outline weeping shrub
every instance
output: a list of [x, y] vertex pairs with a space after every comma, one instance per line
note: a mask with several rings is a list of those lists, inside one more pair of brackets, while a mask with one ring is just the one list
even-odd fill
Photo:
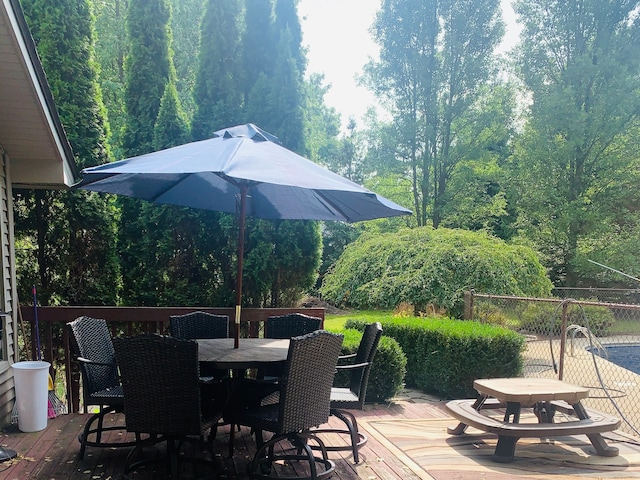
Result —
[[337, 305], [362, 309], [381, 309], [392, 310], [404, 301], [413, 305], [416, 313], [444, 309], [449, 316], [460, 318], [463, 311], [463, 291], [471, 289], [486, 293], [523, 296], [546, 297], [550, 295], [552, 285], [535, 252], [529, 247], [509, 244], [483, 232], [425, 227], [398, 231], [393, 233], [361, 236], [357, 241], [349, 245], [335, 264], [325, 276], [320, 291], [324, 298]]

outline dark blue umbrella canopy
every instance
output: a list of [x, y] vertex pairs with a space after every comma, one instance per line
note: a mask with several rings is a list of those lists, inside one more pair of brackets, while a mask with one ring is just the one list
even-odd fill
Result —
[[244, 227], [246, 215], [264, 219], [321, 220], [353, 222], [411, 214], [411, 211], [345, 178], [338, 175], [283, 147], [277, 138], [251, 123], [217, 131], [211, 139], [191, 143], [82, 170], [83, 179], [75, 188], [107, 193], [113, 193], [141, 199], [160, 204], [169, 204], [238, 214], [240, 227], [238, 253], [238, 271], [236, 291], [236, 348], [238, 343], [242, 281], [242, 261], [244, 245]]
[[76, 187], [83, 189], [129, 196], [160, 204], [169, 204], [238, 214], [238, 202], [243, 186], [247, 191], [247, 214], [261, 219], [289, 219], [330, 220], [352, 222], [410, 214], [410, 211], [350, 181], [281, 146], [277, 138], [252, 124], [248, 124], [217, 131], [212, 139], [191, 143], [83, 170], [83, 179]]

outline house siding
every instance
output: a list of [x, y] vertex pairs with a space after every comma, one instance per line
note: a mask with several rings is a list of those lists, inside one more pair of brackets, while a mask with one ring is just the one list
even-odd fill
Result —
[[13, 307], [16, 294], [14, 281], [15, 275], [13, 225], [13, 208], [8, 156], [0, 145], [0, 247], [1, 251], [0, 260], [0, 269], [2, 273], [2, 287], [0, 291], [0, 309], [9, 315], [0, 318], [4, 323], [4, 334], [2, 340], [2, 350], [7, 353], [0, 360], [0, 426], [9, 423], [15, 397], [13, 374], [11, 364], [18, 360], [18, 346], [16, 314], [17, 309]]

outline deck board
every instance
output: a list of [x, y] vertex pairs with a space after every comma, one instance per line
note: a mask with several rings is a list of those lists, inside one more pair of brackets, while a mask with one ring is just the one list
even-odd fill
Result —
[[[473, 463], [481, 460], [477, 455], [487, 450], [492, 452], [496, 439], [491, 436], [468, 440], [483, 451], [473, 450], [460, 456], [458, 441], [452, 443], [453, 448], [449, 449], [446, 427], [456, 423], [445, 410], [446, 401], [415, 393], [413, 397], [399, 397], [390, 404], [368, 404], [363, 411], [354, 412], [365, 432], [377, 431], [360, 450], [361, 462], [355, 466], [350, 451], [329, 452], [329, 457], [337, 464], [332, 480], [413, 480], [432, 479], [445, 480], [481, 478], [532, 478], [528, 473], [505, 477], [501, 471], [502, 465], [490, 463], [484, 465]], [[129, 448], [103, 449], [88, 447], [83, 461], [78, 459], [79, 446], [77, 436], [89, 415], [69, 414], [50, 420], [46, 429], [41, 432], [20, 433], [15, 426], [8, 426], [0, 441], [5, 447], [18, 451], [18, 460], [0, 463], [0, 480], [119, 480]], [[232, 458], [228, 458], [229, 426], [219, 427], [215, 440], [216, 461], [219, 466], [219, 478], [235, 480], [247, 480], [246, 468], [256, 449], [254, 438], [246, 427], [235, 433], [235, 451]], [[416, 431], [426, 421], [432, 425], [437, 424], [445, 440], [434, 441], [421, 435], [422, 430]], [[640, 440], [634, 450], [629, 443], [627, 460], [633, 461], [632, 476], [640, 472]], [[603, 467], [595, 458], [597, 472], [609, 478], [624, 479], [624, 469]], [[380, 424], [392, 425], [393, 431], [388, 435], [380, 435]], [[298, 466], [279, 467], [278, 474], [292, 473]], [[584, 480], [587, 476], [561, 475], [562, 480]], [[544, 478], [550, 467], [554, 471], [558, 468], [541, 465], [540, 478]], [[140, 480], [163, 478], [152, 474], [135, 476]], [[329, 427], [340, 428], [343, 423], [332, 417]], [[163, 455], [163, 449], [148, 449], [145, 454]], [[552, 448], [554, 455], [559, 456], [565, 450], [560, 442], [559, 448]], [[109, 420], [123, 422], [122, 415], [109, 415]], [[118, 432], [110, 432], [110, 439], [122, 438]], [[594, 470], [585, 469], [584, 472], [593, 475]], [[587, 438], [580, 438], [583, 444]]]
[[[123, 465], [130, 448], [117, 448], [111, 449], [87, 447], [84, 459], [78, 460], [79, 444], [77, 438], [90, 414], [68, 414], [49, 420], [47, 428], [40, 432], [24, 433], [19, 431], [15, 425], [6, 425], [2, 444], [18, 452], [18, 460], [0, 463], [0, 478], [11, 480], [31, 479], [35, 480], [64, 479], [72, 480], [103, 479], [120, 479]], [[336, 463], [336, 470], [332, 478], [336, 480], [392, 480], [400, 478], [414, 480], [419, 478], [374, 438], [370, 438], [360, 450], [361, 462], [355, 466], [350, 451], [329, 452], [329, 457]], [[247, 464], [255, 452], [256, 444], [248, 429], [243, 428], [241, 432], [235, 432], [235, 453], [231, 459], [228, 455], [229, 426], [218, 427], [214, 443], [221, 478], [244, 480], [248, 478], [246, 472]], [[393, 417], [425, 417], [424, 406], [372, 404], [366, 406], [364, 411], [355, 413], [364, 420], [382, 419]], [[107, 434], [110, 441], [128, 440], [132, 435], [112, 430]], [[348, 438], [331, 434], [322, 438], [348, 446]], [[115, 424], [123, 424], [123, 415], [112, 414], [106, 416], [106, 421]], [[294, 465], [278, 467], [281, 474], [290, 473], [301, 467]], [[343, 428], [343, 423], [332, 417], [329, 425], [334, 428]], [[163, 455], [163, 449], [156, 449], [155, 455]], [[431, 414], [442, 415], [436, 408]]]

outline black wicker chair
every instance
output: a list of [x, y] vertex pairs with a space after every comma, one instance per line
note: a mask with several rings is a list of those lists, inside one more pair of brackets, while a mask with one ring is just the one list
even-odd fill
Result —
[[[327, 422], [329, 417], [330, 394], [343, 336], [323, 331], [316, 331], [309, 334], [291, 339], [284, 375], [279, 383], [279, 402], [251, 408], [238, 412], [234, 422], [251, 427], [256, 434], [257, 452], [248, 467], [249, 478], [284, 478], [280, 476], [271, 476], [271, 467], [274, 462], [280, 460], [296, 460], [308, 463], [308, 471], [300, 478], [313, 479], [329, 477], [336, 467], [328, 457], [322, 441], [308, 430]], [[265, 443], [262, 438], [262, 431], [274, 432], [272, 438]], [[287, 441], [291, 444], [283, 450], [274, 448], [281, 441]], [[321, 456], [315, 456], [311, 444], [321, 452]]]
[[292, 337], [304, 335], [320, 329], [322, 322], [322, 318], [314, 317], [299, 313], [292, 313], [284, 315], [268, 317], [265, 323], [265, 338], [283, 339], [287, 339]]
[[171, 336], [182, 339], [203, 339], [228, 338], [229, 334], [229, 317], [225, 315], [218, 315], [200, 311], [196, 311], [181, 315], [176, 315], [170, 316], [169, 328]]
[[136, 442], [113, 442], [103, 441], [102, 434], [112, 430], [124, 430], [124, 426], [104, 426], [104, 417], [109, 413], [118, 413], [124, 411], [124, 401], [123, 390], [119, 380], [112, 339], [106, 320], [82, 316], [67, 324], [73, 356], [79, 367], [82, 378], [83, 399], [85, 410], [90, 406], [99, 406], [99, 411], [91, 416], [85, 424], [83, 431], [78, 437], [80, 444], [79, 459], [83, 458], [87, 446], [108, 448], [119, 447], [132, 447]]
[[[127, 430], [139, 434], [145, 433], [150, 434], [150, 438], [137, 444], [127, 457], [124, 468], [124, 479], [130, 478], [129, 474], [148, 464], [166, 460], [168, 475], [174, 480], [181, 479], [181, 464], [190, 463], [194, 466], [203, 465], [206, 471], [202, 478], [210, 478], [216, 467], [210, 441], [208, 445], [211, 460], [180, 455], [183, 440], [203, 442], [208, 431], [220, 418], [220, 413], [203, 411], [201, 404], [198, 357], [198, 346], [195, 341], [179, 339], [155, 334], [144, 334], [132, 337], [115, 338], [113, 342], [120, 370], [125, 400], [125, 415]], [[167, 442], [165, 459], [154, 457], [134, 461], [143, 448], [161, 442]]]
[[[268, 317], [265, 323], [265, 330], [264, 334], [265, 338], [282, 339], [286, 339], [307, 334], [320, 329], [322, 325], [322, 319], [299, 313], [288, 314]], [[270, 379], [275, 382], [283, 373], [283, 366], [272, 366], [257, 373], [262, 378]]]
[[[367, 436], [359, 431], [356, 418], [349, 410], [362, 410], [364, 406], [367, 386], [371, 367], [382, 332], [382, 325], [376, 322], [366, 326], [358, 349], [355, 354], [340, 356], [337, 370], [343, 370], [349, 372], [349, 387], [333, 387], [331, 391], [330, 400], [331, 415], [337, 417], [345, 423], [347, 429], [339, 429], [319, 428], [312, 431], [317, 434], [324, 433], [333, 433], [349, 435], [350, 439], [350, 445], [325, 445], [327, 451], [337, 451], [352, 450], [355, 464], [359, 463], [359, 448], [367, 442]], [[341, 365], [340, 361], [348, 360], [353, 363]]]
[[[181, 315], [170, 316], [169, 329], [171, 336], [182, 339], [205, 339], [228, 338], [229, 334], [229, 317], [225, 315], [218, 315], [200, 311], [196, 311]], [[217, 382], [228, 376], [228, 372], [217, 370], [206, 364], [200, 364], [201, 377], [201, 381], [206, 383]]]

